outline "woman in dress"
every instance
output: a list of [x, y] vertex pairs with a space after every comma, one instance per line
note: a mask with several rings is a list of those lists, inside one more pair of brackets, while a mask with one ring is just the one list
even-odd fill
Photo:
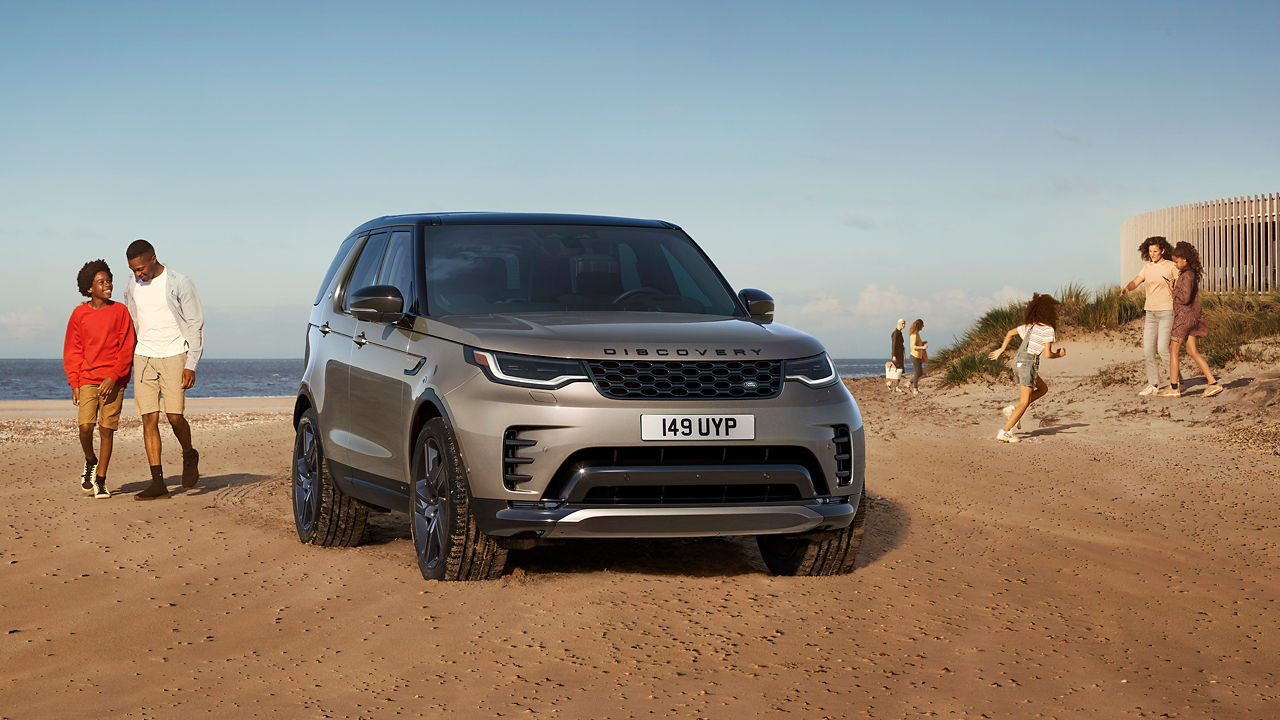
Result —
[[1198, 293], [1199, 279], [1203, 271], [1197, 250], [1188, 242], [1182, 241], [1172, 250], [1172, 260], [1179, 272], [1172, 291], [1174, 306], [1174, 320], [1171, 333], [1170, 354], [1170, 377], [1171, 385], [1157, 393], [1162, 397], [1181, 397], [1179, 356], [1180, 346], [1185, 343], [1187, 351], [1206, 379], [1207, 384], [1202, 396], [1211, 397], [1222, 392], [1223, 388], [1213, 374], [1206, 360], [1197, 348], [1197, 337], [1206, 337], [1208, 328], [1203, 319], [1201, 301]]

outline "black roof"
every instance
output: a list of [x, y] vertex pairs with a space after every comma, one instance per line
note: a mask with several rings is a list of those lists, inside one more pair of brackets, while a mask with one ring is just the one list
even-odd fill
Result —
[[658, 220], [575, 214], [484, 212], [440, 212], [396, 215], [379, 217], [365, 223], [354, 230], [352, 234], [379, 227], [423, 223], [433, 225], [572, 225], [617, 226], [660, 228], [677, 228], [674, 224]]

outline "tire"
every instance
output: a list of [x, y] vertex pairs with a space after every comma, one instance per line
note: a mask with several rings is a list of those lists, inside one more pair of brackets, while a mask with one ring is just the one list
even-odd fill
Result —
[[329, 547], [350, 547], [360, 544], [367, 523], [368, 509], [342, 492], [333, 482], [325, 461], [317, 419], [313, 409], [307, 409], [298, 422], [293, 451], [291, 497], [296, 527], [300, 542]]
[[411, 468], [411, 535], [420, 572], [426, 580], [488, 580], [500, 576], [505, 568], [507, 551], [479, 530], [471, 509], [468, 483], [455, 434], [442, 418], [433, 418], [426, 423], [416, 438]]
[[865, 488], [850, 526], [839, 531], [802, 535], [757, 535], [757, 543], [768, 570], [778, 575], [795, 576], [826, 576], [846, 574], [852, 572], [865, 529], [868, 500]]

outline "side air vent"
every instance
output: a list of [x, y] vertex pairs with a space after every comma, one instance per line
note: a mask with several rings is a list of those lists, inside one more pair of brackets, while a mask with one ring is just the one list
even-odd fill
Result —
[[521, 456], [518, 452], [538, 444], [535, 440], [519, 437], [520, 432], [526, 428], [512, 427], [504, 431], [503, 442], [503, 481], [507, 489], [515, 489], [519, 484], [532, 480], [531, 476], [520, 472], [521, 466], [534, 462], [534, 458]]
[[835, 447], [836, 475], [837, 486], [845, 486], [851, 484], [853, 463], [851, 437], [847, 425], [835, 425], [833, 429], [833, 442]]

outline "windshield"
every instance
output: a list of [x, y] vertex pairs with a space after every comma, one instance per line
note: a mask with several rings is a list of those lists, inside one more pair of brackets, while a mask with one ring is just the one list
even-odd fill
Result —
[[502, 314], [560, 311], [650, 311], [734, 316], [743, 314], [730, 289], [708, 261], [683, 232], [671, 229], [598, 226], [508, 225], [427, 227], [424, 232], [428, 310], [431, 315], [476, 314]]

